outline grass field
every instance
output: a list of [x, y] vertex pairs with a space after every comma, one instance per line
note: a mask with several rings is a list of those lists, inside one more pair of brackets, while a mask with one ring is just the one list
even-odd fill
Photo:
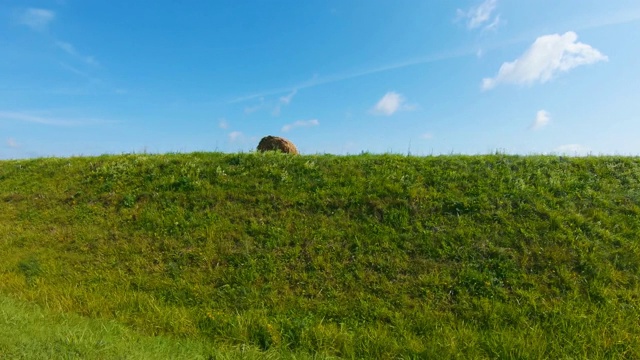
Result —
[[544, 359], [549, 358], [640, 359], [640, 157], [598, 157], [510, 156], [504, 155], [416, 157], [362, 154], [358, 156], [194, 153], [39, 159], [0, 162], [0, 354], [9, 354], [9, 358], [414, 358], [481, 358]]
[[0, 295], [0, 359], [48, 360], [53, 359], [138, 359], [142, 360], [155, 359], [290, 359], [311, 359], [311, 357], [274, 349], [267, 351], [263, 351], [255, 346], [243, 345], [232, 347], [218, 347], [201, 339], [192, 340], [171, 338], [166, 336], [144, 336], [113, 321], [88, 318], [73, 314], [59, 314]]

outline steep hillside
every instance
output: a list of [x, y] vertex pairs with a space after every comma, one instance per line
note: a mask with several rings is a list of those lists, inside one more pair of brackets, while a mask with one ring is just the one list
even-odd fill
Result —
[[72, 313], [95, 319], [114, 320], [142, 334], [204, 340], [222, 346], [247, 345], [261, 350], [330, 355], [348, 358], [564, 358], [640, 358], [640, 159], [623, 157], [479, 156], [413, 157], [365, 154], [357, 156], [196, 153], [192, 154], [136, 155], [0, 161], [0, 294], [37, 305], [55, 313]]

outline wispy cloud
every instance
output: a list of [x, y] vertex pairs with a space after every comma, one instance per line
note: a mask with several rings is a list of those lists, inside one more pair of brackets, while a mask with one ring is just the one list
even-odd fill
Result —
[[536, 115], [536, 118], [530, 128], [533, 130], [537, 130], [541, 129], [546, 126], [547, 126], [551, 119], [550, 115], [547, 111], [543, 110], [539, 110]]
[[271, 92], [263, 94], [259, 96], [250, 96], [239, 99], [232, 101], [232, 103], [237, 102], [259, 98], [259, 103], [252, 106], [248, 106], [244, 108], [244, 114], [250, 114], [261, 111], [270, 111], [273, 116], [278, 116], [282, 113], [282, 108], [289, 105], [298, 91], [297, 89], [292, 89], [294, 90], [290, 90], [288, 94], [280, 97], [276, 100], [273, 99], [269, 100], [265, 100], [266, 95], [267, 96], [276, 94], [278, 92]]
[[298, 89], [293, 89], [288, 95], [280, 97], [277, 104], [275, 106], [272, 111], [272, 115], [277, 116], [279, 116], [283, 107], [289, 105], [291, 102], [293, 98], [297, 93]]
[[[487, 47], [480, 51], [475, 47], [468, 47], [456, 49], [455, 50], [419, 56], [405, 60], [376, 67], [363, 68], [355, 70], [323, 76], [316, 74], [308, 80], [288, 87], [273, 88], [234, 98], [227, 101], [230, 103], [240, 103], [251, 100], [264, 97], [288, 93], [294, 90], [298, 91], [323, 85], [335, 83], [371, 75], [409, 67], [465, 57], [482, 55], [486, 51], [498, 49], [520, 43], [529, 39], [529, 35], [524, 36], [522, 35], [505, 42], [497, 43]], [[583, 20], [575, 24], [574, 28], [585, 30], [590, 29], [639, 21], [640, 19], [640, 10], [635, 10], [612, 15], [604, 19], [600, 18]]]
[[586, 65], [608, 60], [608, 57], [604, 55], [589, 45], [577, 41], [578, 35], [574, 32], [568, 32], [562, 35], [555, 34], [538, 37], [531, 47], [519, 58], [512, 62], [507, 62], [502, 65], [497, 75], [493, 78], [484, 78], [482, 85], [483, 90], [490, 90], [500, 84], [523, 84], [544, 83], [551, 80], [561, 73], [565, 72], [582, 65]]
[[88, 73], [81, 70], [73, 66], [67, 64], [63, 62], [59, 62], [59, 65], [66, 70], [72, 73], [77, 75], [88, 79], [92, 79], [92, 78]]
[[240, 141], [243, 137], [243, 133], [239, 131], [234, 131], [230, 133], [229, 133], [228, 137], [231, 142], [235, 142]]
[[583, 17], [575, 19], [566, 24], [567, 28], [572, 28], [578, 30], [587, 30], [610, 26], [636, 22], [640, 21], [640, 7], [636, 7], [635, 9], [626, 8], [623, 10], [615, 12], [591, 14], [589, 17]]
[[429, 140], [433, 138], [433, 134], [431, 133], [424, 133], [420, 135], [420, 138], [425, 140]]
[[297, 89], [294, 89], [292, 92], [285, 96], [280, 97], [280, 104], [286, 105], [290, 104], [293, 98], [297, 93]]
[[[59, 65], [65, 70], [69, 72], [84, 78], [93, 84], [100, 84], [104, 82], [100, 79], [90, 74], [90, 72], [81, 70], [76, 67], [75, 67], [63, 62], [59, 62]], [[113, 91], [117, 93], [119, 93], [117, 89]]]
[[568, 144], [557, 147], [552, 152], [566, 155], [583, 156], [589, 155], [592, 151], [588, 147], [578, 144]]
[[371, 114], [378, 115], [391, 116], [398, 111], [415, 109], [415, 106], [407, 104], [405, 98], [400, 94], [396, 92], [391, 91], [386, 93], [377, 103], [371, 110]]
[[[20, 13], [18, 20], [19, 23], [27, 26], [33, 30], [38, 31], [43, 31], [48, 29], [49, 25], [56, 17], [56, 13], [50, 10], [34, 8], [29, 8]], [[92, 56], [83, 54], [71, 43], [55, 39], [55, 37], [51, 36], [54, 45], [61, 50], [75, 59], [93, 67], [98, 67], [101, 65], [96, 58]], [[80, 70], [74, 67], [60, 62], [62, 67], [93, 82], [99, 82], [99, 80]]]
[[260, 98], [260, 103], [257, 105], [252, 106], [248, 106], [244, 108], [244, 113], [247, 114], [251, 114], [256, 112], [266, 107], [264, 103], [264, 98]]
[[19, 112], [14, 112], [0, 111], [0, 120], [16, 121], [33, 123], [51, 126], [70, 127], [83, 126], [112, 124], [118, 122], [96, 119], [64, 119], [48, 117]]
[[6, 142], [6, 145], [10, 148], [18, 148], [19, 146], [19, 145], [16, 141], [16, 140], [12, 138], [8, 138]]
[[264, 97], [287, 93], [294, 91], [298, 92], [305, 89], [339, 82], [375, 74], [413, 66], [475, 55], [477, 51], [476, 49], [466, 48], [452, 51], [412, 58], [407, 60], [391, 64], [375, 67], [367, 68], [350, 72], [339, 73], [322, 77], [316, 74], [308, 80], [290, 87], [277, 88], [266, 90], [252, 94], [235, 98], [228, 102], [233, 103], [239, 103], [255, 99], [263, 99]]
[[466, 10], [458, 9], [457, 12], [458, 19], [466, 19], [468, 29], [477, 29], [490, 21], [489, 25], [484, 28], [488, 30], [496, 27], [500, 22], [500, 16], [492, 16], [497, 7], [497, 0], [485, 0], [479, 5]]
[[56, 41], [55, 44], [57, 47], [64, 51], [68, 54], [84, 62], [89, 65], [96, 66], [100, 65], [98, 61], [92, 56], [87, 56], [79, 53], [75, 47], [71, 44], [67, 42], [61, 41]]
[[23, 25], [27, 26], [33, 30], [38, 31], [43, 31], [47, 29], [50, 23], [54, 20], [56, 15], [53, 11], [44, 9], [36, 8], [28, 8], [21, 13], [18, 18], [18, 22]]
[[288, 124], [282, 127], [281, 131], [285, 132], [289, 132], [291, 130], [295, 128], [306, 127], [311, 127], [318, 126], [320, 122], [316, 119], [311, 119], [313, 120], [300, 120], [290, 124]]
[[492, 22], [485, 26], [484, 29], [484, 30], [489, 31], [493, 31], [497, 29], [503, 22], [500, 15], [497, 15]]
[[229, 124], [227, 120], [224, 118], [220, 118], [218, 124], [219, 128], [223, 129], [227, 129], [229, 128]]

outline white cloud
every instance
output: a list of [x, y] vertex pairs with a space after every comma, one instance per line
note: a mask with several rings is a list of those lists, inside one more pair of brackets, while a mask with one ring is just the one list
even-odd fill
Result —
[[549, 123], [551, 119], [550, 115], [547, 111], [543, 110], [539, 110], [537, 113], [536, 118], [531, 126], [532, 131], [533, 130], [538, 130], [544, 127]]
[[589, 155], [591, 151], [589, 148], [579, 144], [566, 144], [555, 148], [553, 152], [561, 154], [568, 155], [582, 156]]
[[33, 30], [40, 31], [46, 30], [50, 22], [54, 20], [55, 16], [55, 12], [49, 10], [36, 8], [28, 8], [21, 14], [18, 21], [20, 23], [29, 27]]
[[219, 118], [219, 124], [218, 122], [219, 128], [223, 129], [227, 129], [229, 128], [229, 124], [227, 120], [225, 118], [221, 118], [220, 120]]
[[479, 5], [466, 11], [459, 9], [457, 10], [458, 18], [463, 18], [467, 19], [467, 27], [470, 29], [475, 29], [481, 26], [487, 22], [493, 20], [491, 24], [484, 29], [488, 29], [493, 28], [498, 25], [500, 21], [499, 16], [492, 18], [494, 12], [497, 7], [497, 0], [486, 0]]
[[608, 57], [604, 55], [589, 45], [577, 41], [578, 35], [574, 32], [568, 32], [562, 35], [554, 34], [539, 37], [527, 51], [519, 58], [512, 62], [507, 62], [502, 65], [496, 77], [483, 79], [482, 90], [490, 90], [502, 83], [511, 84], [532, 84], [536, 82], [544, 83], [549, 81], [560, 73], [565, 72], [582, 65], [586, 65], [608, 60]]
[[242, 132], [238, 131], [234, 131], [228, 134], [230, 142], [235, 142], [241, 140], [243, 136]]
[[8, 138], [6, 142], [7, 146], [11, 148], [18, 148], [19, 146], [19, 144], [12, 138]]
[[286, 132], [287, 132], [295, 128], [304, 127], [309, 127], [318, 126], [320, 122], [316, 119], [311, 119], [313, 120], [300, 120], [295, 122], [291, 124], [288, 124], [282, 127], [281, 131]]
[[423, 139], [428, 140], [433, 138], [433, 134], [431, 133], [424, 133], [420, 135], [420, 138]]
[[405, 103], [406, 102], [404, 98], [401, 94], [394, 92], [388, 92], [381, 98], [371, 111], [374, 115], [380, 115], [391, 116], [399, 110], [405, 110], [409, 108]]

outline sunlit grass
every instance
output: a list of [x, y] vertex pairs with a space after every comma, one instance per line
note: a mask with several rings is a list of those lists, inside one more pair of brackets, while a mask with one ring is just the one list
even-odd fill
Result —
[[[54, 316], [40, 325], [30, 319], [33, 328], [51, 329], [63, 317], [125, 325], [117, 330], [152, 341], [183, 341], [187, 354], [207, 354], [211, 346], [235, 357], [240, 346], [280, 357], [301, 353], [351, 358], [640, 358], [640, 289], [640, 159], [627, 157], [477, 156], [413, 157], [363, 154], [358, 156], [193, 153], [0, 161], [0, 292], [11, 298], [11, 307], [32, 302]], [[9, 347], [30, 342], [26, 335]]]
[[[141, 335], [113, 321], [86, 318], [73, 314], [55, 314], [32, 305], [27, 305], [4, 296], [0, 296], [0, 359], [132, 359], [266, 359], [288, 358], [286, 353], [271, 351], [265, 352], [251, 346], [243, 346], [219, 348], [202, 341], [170, 338], [165, 336], [147, 336]], [[298, 356], [294, 358], [307, 358]]]

